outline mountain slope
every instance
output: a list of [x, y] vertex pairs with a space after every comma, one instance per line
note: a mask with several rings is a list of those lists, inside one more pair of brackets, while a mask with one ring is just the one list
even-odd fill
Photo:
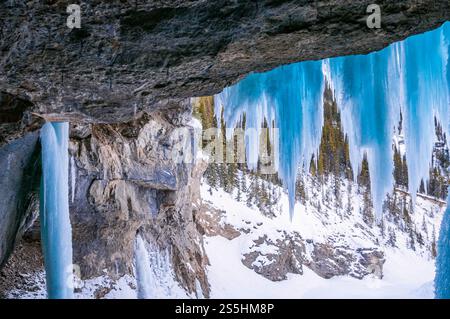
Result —
[[[412, 225], [416, 232], [413, 236], [402, 219], [397, 219], [387, 211], [383, 220], [368, 226], [358, 208], [362, 205], [362, 195], [353, 183], [343, 182], [343, 208], [336, 208], [334, 200], [326, 195], [332, 189], [330, 180], [317, 190], [313, 184], [314, 178], [308, 176], [305, 180], [309, 200], [305, 204], [297, 203], [293, 221], [289, 220], [287, 194], [281, 193], [279, 210], [274, 218], [263, 216], [258, 209], [235, 200], [235, 196], [220, 189], [214, 190], [204, 183], [201, 190], [204, 204], [198, 217], [206, 235], [205, 247], [210, 264], [207, 274], [213, 298], [432, 298], [434, 272], [433, 245], [445, 205], [442, 201], [419, 195], [414, 211], [411, 215]], [[292, 267], [292, 255], [296, 255], [292, 248], [300, 250], [297, 267]], [[372, 251], [368, 263], [360, 256]], [[271, 278], [271, 272], [280, 275], [285, 271], [285, 277]], [[344, 208], [350, 203], [354, 209], [350, 213]], [[251, 253], [256, 255], [250, 264], [247, 260]], [[328, 254], [319, 253], [322, 247], [327, 247]], [[400, 198], [409, 196], [398, 192], [394, 194]], [[349, 186], [353, 187], [348, 197]]]

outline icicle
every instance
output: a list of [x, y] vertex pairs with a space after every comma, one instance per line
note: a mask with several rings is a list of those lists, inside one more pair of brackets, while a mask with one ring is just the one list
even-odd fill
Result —
[[144, 242], [141, 236], [137, 235], [136, 239], [135, 260], [136, 272], [136, 276], [138, 288], [138, 299], [152, 299], [152, 281], [151, 274], [150, 259]]
[[[450, 186], [448, 189], [447, 208], [444, 214], [441, 224], [437, 247], [436, 268], [436, 273], [434, 283], [435, 293], [435, 297], [439, 299], [450, 299]], [[441, 40], [445, 79], [447, 82], [448, 94], [450, 97], [450, 63], [449, 59], [450, 55], [450, 23], [446, 23], [443, 27]], [[439, 119], [448, 138], [450, 130], [449, 106], [447, 105], [439, 109]]]
[[364, 154], [367, 154], [371, 180], [371, 189], [375, 211], [379, 218], [382, 212], [382, 204], [386, 194], [393, 188], [393, 169], [391, 144], [393, 130], [397, 116], [396, 106], [389, 97], [389, 77], [393, 76], [388, 71], [389, 59], [392, 55], [390, 49], [364, 56], [360, 55], [342, 57], [329, 60], [332, 85], [337, 102], [340, 109], [343, 128], [349, 138], [350, 159], [356, 180]]
[[46, 123], [41, 130], [42, 158], [42, 174], [40, 207], [41, 229], [42, 242], [46, 273], [48, 298], [73, 298], [73, 281], [72, 248], [71, 228], [69, 216], [69, 198], [68, 189], [69, 185], [68, 176], [69, 172], [68, 161], [68, 153], [69, 123]]
[[234, 86], [227, 88], [221, 93], [215, 96], [216, 112], [224, 106], [224, 118], [228, 127], [233, 127], [245, 112], [246, 116], [246, 146], [248, 166], [251, 170], [256, 168], [259, 151], [259, 142], [258, 138], [264, 118], [270, 123], [275, 122], [275, 127], [279, 129], [279, 141], [278, 173], [289, 193], [290, 213], [292, 217], [295, 200], [295, 184], [297, 169], [302, 165], [309, 167], [311, 156], [316, 153], [320, 143], [323, 115], [322, 95], [324, 84], [321, 61], [311, 61], [280, 67], [266, 73], [252, 74]]
[[70, 161], [70, 171], [71, 179], [70, 177], [71, 185], [71, 201], [73, 204], [75, 196], [76, 177], [76, 170], [75, 161], [73, 156], [71, 156]]
[[406, 156], [408, 167], [408, 174], [409, 190], [414, 201], [416, 192], [419, 188], [422, 179], [426, 182], [428, 178], [431, 158], [436, 137], [435, 132], [434, 117], [437, 116], [442, 123], [445, 131], [447, 130], [448, 122], [449, 95], [447, 77], [447, 63], [448, 45], [444, 40], [444, 33], [448, 28], [448, 24], [440, 29], [409, 38], [397, 45], [404, 47], [404, 53], [402, 58], [405, 88], [405, 104], [402, 109], [404, 114], [405, 136]]
[[442, 28], [409, 38], [403, 42], [394, 44], [381, 51], [365, 55], [340, 57], [322, 61], [303, 62], [281, 67], [267, 73], [252, 74], [234, 86], [227, 88], [215, 97], [216, 111], [224, 107], [224, 118], [228, 127], [233, 127], [242, 115], [246, 113], [247, 127], [256, 129], [257, 134], [246, 136], [247, 157], [251, 159], [248, 168], [255, 169], [259, 144], [257, 139], [264, 117], [270, 124], [273, 120], [279, 129], [280, 145], [278, 173], [289, 193], [291, 215], [293, 210], [296, 172], [301, 166], [308, 168], [310, 156], [317, 152], [321, 136], [323, 80], [324, 74], [332, 89], [340, 110], [344, 130], [349, 137], [350, 159], [356, 180], [363, 156], [367, 154], [371, 179], [371, 190], [377, 218], [381, 217], [383, 200], [393, 187], [392, 143], [394, 130], [398, 124], [401, 110], [403, 114], [409, 187], [413, 199], [422, 179], [427, 180], [435, 138], [434, 117], [438, 118], [447, 134], [449, 129], [449, 100], [450, 67], [449, 63], [450, 23], [446, 23]]

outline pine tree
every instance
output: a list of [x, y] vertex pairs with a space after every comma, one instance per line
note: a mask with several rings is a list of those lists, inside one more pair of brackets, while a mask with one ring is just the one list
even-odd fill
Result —
[[358, 184], [363, 187], [368, 188], [370, 191], [370, 177], [369, 166], [366, 153], [364, 154], [361, 166], [361, 170], [357, 180], [358, 180]]
[[363, 199], [363, 220], [367, 225], [372, 226], [374, 221], [374, 217], [371, 198], [370, 189], [366, 188], [364, 188]]
[[414, 233], [412, 229], [410, 228], [409, 232], [409, 236], [410, 240], [409, 239], [409, 244], [410, 250], [411, 248], [414, 252], [416, 250], [415, 243]]
[[255, 188], [256, 178], [254, 173], [252, 172], [250, 172], [250, 183], [248, 189], [246, 203], [248, 207], [252, 207], [253, 206], [253, 202], [255, 198]]
[[431, 254], [433, 258], [436, 258], [437, 254], [436, 241], [436, 234], [434, 224], [433, 226], [432, 237], [431, 250]]
[[419, 231], [418, 233], [416, 228], [415, 226], [414, 231], [417, 241], [417, 243], [421, 246], [423, 246], [425, 243], [422, 235]]
[[427, 240], [428, 238], [428, 229], [425, 217], [425, 214], [423, 217], [422, 226], [422, 230], [426, 236]]
[[317, 175], [317, 171], [318, 171], [316, 167], [316, 165], [315, 156], [313, 155], [311, 159], [310, 166], [310, 172], [312, 176], [316, 177]]
[[382, 238], [385, 238], [385, 234], [386, 236], [385, 231], [386, 231], [385, 228], [384, 216], [382, 216], [379, 224], [380, 230], [380, 231]]
[[426, 194], [425, 188], [425, 184], [423, 179], [421, 179], [421, 181], [419, 189], [419, 193], [424, 194]]
[[[401, 155], [396, 146], [394, 146], [394, 177], [395, 183], [397, 186], [408, 187], [407, 182], [407, 171], [405, 172], [405, 166]], [[406, 177], [405, 179], [405, 174], [406, 172]]]
[[296, 182], [296, 189], [295, 193], [296, 201], [300, 201], [302, 204], [306, 204], [306, 194], [304, 182], [300, 175], [299, 177], [298, 175]]
[[242, 199], [241, 184], [241, 179], [242, 177], [239, 173], [236, 178], [236, 187], [237, 191], [235, 200], [236, 199], [239, 203]]
[[209, 185], [216, 190], [219, 185], [218, 166], [218, 164], [212, 163], [210, 163], [207, 168], [205, 172], [205, 174], [208, 185]]
[[241, 180], [240, 178], [241, 185], [241, 189], [244, 194], [247, 194], [248, 191], [247, 186], [246, 176], [247, 176], [243, 171], [241, 174]]
[[387, 244], [391, 246], [392, 247], [396, 247], [396, 235], [394, 229], [393, 230], [390, 226], [389, 229], [389, 238], [387, 242]]
[[342, 207], [341, 190], [341, 185], [340, 180], [341, 182], [339, 175], [334, 175], [333, 179], [334, 183], [334, 188], [333, 186], [335, 200], [336, 202], [336, 208], [340, 208]]
[[347, 188], [347, 206], [346, 211], [347, 215], [351, 215], [353, 211], [352, 200], [352, 183], [349, 182]]
[[343, 133], [340, 114], [335, 100], [329, 86], [327, 86], [324, 92], [324, 123], [322, 129], [321, 143], [319, 149], [319, 153], [317, 161], [317, 167], [311, 166], [314, 174], [317, 170], [317, 175], [321, 177], [332, 174], [337, 177], [342, 177], [353, 178], [353, 174], [351, 169], [348, 137]]

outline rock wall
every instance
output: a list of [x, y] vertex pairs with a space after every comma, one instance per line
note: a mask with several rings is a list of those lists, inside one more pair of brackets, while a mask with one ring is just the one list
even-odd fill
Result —
[[22, 117], [17, 118], [23, 125], [15, 128], [10, 134], [40, 123], [41, 118], [91, 122], [126, 122], [133, 118], [136, 112], [170, 108], [173, 101], [196, 96], [213, 95], [250, 72], [260, 72], [285, 64], [299, 61], [375, 51], [408, 36], [435, 28], [450, 18], [450, 3], [446, 1], [424, 0], [382, 0], [377, 2], [381, 7], [381, 29], [369, 29], [366, 24], [368, 6], [373, 0], [282, 1], [278, 0], [249, 1], [245, 0], [224, 0], [206, 1], [202, 0], [148, 1], [135, 0], [87, 1], [81, 4], [81, 29], [71, 29], [66, 26], [67, 17], [66, 8], [72, 1], [60, 0], [36, 1], [17, 0], [0, 2], [0, 90], [31, 102], [28, 108], [21, 110]]
[[0, 149], [0, 226], [0, 270], [11, 253], [13, 249], [17, 239], [29, 225], [28, 224], [35, 218], [37, 211], [37, 195], [40, 178], [39, 168], [40, 170], [40, 148], [37, 142], [38, 138], [38, 133], [30, 133], [25, 136], [10, 143]]
[[186, 128], [182, 113], [172, 116], [170, 122], [163, 115], [154, 113], [125, 124], [79, 126], [74, 128], [70, 146], [73, 169], [73, 197], [70, 202], [71, 219], [73, 230], [74, 263], [80, 265], [82, 278], [87, 279], [101, 276], [105, 270], [110, 278], [117, 279], [125, 275], [133, 275], [133, 260], [136, 235], [138, 231], [147, 241], [171, 252], [174, 270], [182, 286], [190, 293], [196, 290], [195, 283], [198, 279], [206, 296], [209, 290], [205, 272], [206, 258], [203, 251], [202, 238], [197, 231], [193, 220], [192, 209], [192, 186], [199, 182], [199, 176], [195, 169], [195, 164], [174, 162], [174, 152], [180, 152], [175, 146], [179, 139], [178, 129]]
[[39, 172], [36, 149], [37, 131], [45, 120], [64, 120], [73, 123], [71, 149], [75, 179], [74, 198], [71, 202], [71, 215], [74, 231], [74, 256], [84, 278], [94, 277], [104, 268], [113, 279], [132, 271], [132, 251], [136, 231], [143, 232], [145, 237], [164, 248], [171, 247], [173, 262], [178, 279], [189, 292], [195, 291], [195, 279], [199, 281], [205, 296], [209, 291], [203, 267], [207, 262], [192, 212], [192, 201], [201, 171], [188, 165], [178, 165], [168, 154], [173, 146], [174, 128], [186, 126], [190, 107], [186, 101], [188, 97], [214, 94], [251, 71], [264, 71], [286, 63], [373, 51], [411, 35], [437, 27], [450, 18], [450, 3], [446, 1], [422, 0], [378, 1], [382, 9], [382, 29], [366, 28], [366, 9], [371, 0], [287, 1], [270, 0], [258, 1], [231, 0], [145, 1], [135, 0], [91, 1], [82, 3], [81, 29], [69, 29], [66, 25], [66, 7], [72, 1], [60, 0], [36, 1], [15, 0], [0, 2], [0, 165], [11, 165], [9, 170], [0, 172], [0, 241], [0, 265], [4, 263], [23, 227], [36, 213], [35, 187]]

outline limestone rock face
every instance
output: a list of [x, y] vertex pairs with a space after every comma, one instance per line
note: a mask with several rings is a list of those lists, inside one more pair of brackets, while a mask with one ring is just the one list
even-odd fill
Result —
[[262, 275], [268, 279], [274, 281], [285, 280], [288, 273], [299, 274], [303, 274], [303, 270], [302, 265], [306, 266], [322, 277], [328, 279], [337, 276], [349, 276], [361, 279], [369, 275], [373, 275], [381, 279], [383, 275], [383, 265], [385, 261], [384, 254], [381, 250], [374, 248], [353, 249], [349, 247], [343, 247], [335, 245], [331, 243], [312, 243], [312, 249], [305, 249], [305, 245], [310, 245], [302, 239], [301, 236], [295, 233], [290, 234], [284, 233], [282, 237], [275, 240], [268, 239], [266, 235], [254, 241], [252, 245], [248, 248], [249, 252], [245, 253], [242, 260], [243, 264], [257, 273]]
[[450, 5], [449, 1], [415, 0], [381, 1], [381, 29], [371, 29], [366, 26], [367, 8], [373, 0], [279, 1], [215, 0], [137, 1], [133, 0], [87, 1], [81, 4], [81, 29], [71, 29], [66, 26], [68, 1], [33, 1], [17, 0], [0, 2], [1, 35], [0, 40], [0, 91], [31, 102], [27, 108], [12, 113], [23, 115], [9, 120], [22, 123], [11, 132], [38, 124], [41, 116], [50, 119], [92, 122], [127, 122], [138, 112], [170, 108], [181, 100], [189, 97], [215, 94], [249, 72], [266, 70], [285, 64], [299, 61], [375, 51], [408, 36], [435, 28], [450, 18]]
[[288, 273], [299, 274], [303, 274], [303, 270], [302, 266], [306, 257], [305, 254], [305, 247], [302, 238], [296, 233], [291, 234], [284, 232], [281, 238], [277, 238], [275, 241], [271, 239], [266, 235], [255, 240], [249, 248], [249, 252], [244, 254], [242, 261], [244, 265], [270, 280], [275, 281], [286, 280]]
[[[198, 187], [207, 163], [196, 159], [195, 148], [189, 147], [195, 143], [193, 127], [189, 126], [190, 113], [180, 106], [176, 112], [146, 114], [128, 123], [116, 124], [72, 124], [69, 148], [70, 159], [69, 178], [70, 189], [69, 193], [70, 215], [72, 228], [74, 263], [84, 283], [100, 277], [105, 284], [86, 294], [80, 290], [84, 297], [96, 297], [107, 295], [119, 280], [135, 277], [135, 243], [138, 232], [152, 248], [152, 254], [157, 257], [159, 251], [166, 257], [175, 276], [174, 280], [189, 294], [199, 294], [209, 297], [209, 286], [205, 271], [208, 261], [203, 248], [203, 240], [194, 219], [194, 204], [200, 202]], [[39, 165], [34, 162], [41, 156], [37, 145], [38, 133], [31, 133], [0, 149], [0, 163], [9, 169], [0, 173], [3, 192], [0, 196], [3, 211], [0, 216], [1, 256], [5, 261], [24, 229], [28, 229], [27, 237], [33, 237], [33, 254], [39, 254], [39, 222], [30, 227], [38, 212]], [[2, 271], [8, 276], [0, 289], [0, 294], [11, 296], [10, 292], [28, 294], [26, 287], [31, 287], [32, 276], [30, 282], [14, 280], [15, 269], [24, 269], [28, 271], [30, 267], [22, 264], [18, 251]], [[32, 273], [43, 273], [42, 264], [36, 269], [31, 269]], [[30, 251], [25, 239], [22, 247], [26, 247], [26, 251]]]
[[202, 235], [211, 236], [221, 236], [229, 240], [233, 239], [240, 236], [242, 230], [238, 230], [232, 225], [223, 221], [222, 218], [225, 212], [212, 207], [205, 203], [204, 202], [196, 212], [195, 217], [199, 230]]
[[314, 243], [310, 260], [305, 264], [315, 272], [322, 277], [328, 279], [335, 276], [348, 275], [356, 278], [361, 279], [370, 274], [372, 274], [381, 279], [383, 276], [383, 265], [385, 261], [384, 254], [382, 251], [376, 248], [353, 249], [343, 246], [336, 246], [331, 243]]
[[[175, 143], [178, 139], [177, 126], [163, 119], [158, 113], [129, 123], [116, 125], [91, 125], [88, 129], [79, 127], [74, 130], [70, 145], [73, 186], [70, 208], [73, 237], [74, 263], [80, 266], [82, 279], [88, 279], [107, 274], [110, 278], [117, 279], [125, 275], [133, 275], [133, 259], [137, 232], [149, 242], [163, 250], [168, 249], [171, 253], [172, 264], [178, 280], [189, 293], [196, 291], [196, 280], [201, 284], [204, 295], [208, 295], [209, 290], [205, 273], [206, 257], [203, 250], [202, 239], [194, 223], [192, 209], [192, 186], [199, 177], [195, 164], [174, 161]], [[84, 136], [76, 136], [77, 132], [83, 132]]]
[[16, 238], [20, 237], [29, 222], [35, 218], [37, 211], [37, 194], [40, 177], [39, 168], [39, 163], [40, 149], [37, 142], [38, 138], [38, 133], [30, 133], [21, 138], [13, 141], [0, 148], [0, 256], [0, 268], [4, 265], [16, 242]]

